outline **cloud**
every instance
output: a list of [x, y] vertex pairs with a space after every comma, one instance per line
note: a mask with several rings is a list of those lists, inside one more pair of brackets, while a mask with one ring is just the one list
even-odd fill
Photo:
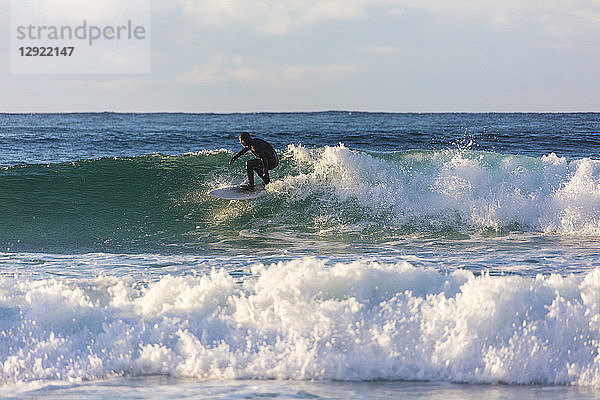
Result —
[[200, 64], [196, 64], [178, 76], [177, 80], [182, 83], [203, 84], [211, 84], [218, 83], [233, 79], [238, 80], [254, 80], [257, 72], [253, 69], [243, 65], [243, 61], [241, 57], [237, 56], [227, 56], [221, 55], [219, 56], [213, 56], [208, 62]]
[[420, 9], [442, 17], [458, 16], [470, 22], [482, 22], [496, 29], [508, 28], [517, 25], [535, 24], [540, 26], [548, 33], [561, 34], [573, 30], [578, 23], [598, 25], [600, 21], [600, 0], [572, 0], [568, 1], [560, 0], [501, 0], [497, 1], [481, 0], [399, 0], [397, 3], [407, 9]]
[[139, 90], [148, 84], [144, 79], [138, 78], [106, 79], [97, 80], [97, 78], [91, 77], [88, 79], [66, 79], [57, 81], [57, 86], [68, 89], [74, 89], [78, 90], [83, 89], [90, 91], [118, 93], [129, 91], [130, 92]]
[[354, 64], [328, 64], [326, 65], [305, 65], [286, 67], [281, 72], [281, 77], [287, 81], [293, 80], [330, 78], [334, 76], [346, 75], [358, 69]]
[[121, 23], [123, 18], [135, 18], [141, 15], [147, 16], [150, 12], [150, 0], [129, 0], [125, 1], [117, 0], [104, 0], [100, 1], [94, 0], [31, 0], [29, 1], [12, 1], [11, 6], [11, 12], [22, 17], [26, 16], [57, 24], [64, 24], [81, 23], [82, 19], [88, 19], [92, 22], [105, 21], [116, 23]]
[[376, 9], [386, 14], [399, 18], [406, 17], [408, 11], [414, 10], [429, 13], [432, 17], [445, 19], [460, 18], [456, 23], [481, 23], [493, 29], [502, 29], [517, 25], [535, 24], [541, 26], [547, 33], [563, 34], [576, 28], [578, 22], [595, 25], [600, 24], [600, 0], [588, 0], [500, 0], [496, 1], [482, 0], [288, 0], [284, 1], [266, 0], [178, 0], [186, 16], [201, 27], [224, 28], [246, 27], [265, 34], [282, 35], [296, 29], [306, 28], [317, 24], [335, 21], [354, 21], [368, 17], [371, 11]]
[[396, 46], [374, 45], [367, 46], [363, 46], [358, 49], [361, 53], [372, 55], [401, 55], [405, 56], [411, 54], [411, 52], [408, 48]]
[[224, 77], [219, 69], [215, 66], [210, 64], [204, 65], [194, 65], [188, 70], [178, 76], [177, 81], [185, 84], [189, 83], [194, 84], [202, 84], [217, 83], [223, 81]]
[[352, 64], [286, 65], [265, 65], [253, 63], [238, 56], [219, 56], [213, 58], [206, 63], [193, 66], [178, 76], [177, 81], [181, 83], [192, 84], [216, 84], [233, 80], [241, 83], [266, 85], [279, 87], [292, 85], [300, 81], [332, 80], [341, 79], [359, 70], [357, 65]]
[[393, 0], [288, 0], [284, 1], [264, 0], [255, 1], [241, 0], [180, 0], [184, 13], [205, 26], [220, 27], [245, 26], [266, 34], [283, 34], [297, 28], [305, 27], [324, 22], [337, 20], [348, 21], [359, 19], [365, 16], [369, 9], [393, 3]]

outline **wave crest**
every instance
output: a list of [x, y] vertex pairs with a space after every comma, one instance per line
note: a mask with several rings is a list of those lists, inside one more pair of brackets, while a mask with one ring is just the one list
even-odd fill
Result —
[[600, 235], [600, 161], [586, 158], [568, 162], [552, 153], [539, 159], [525, 156], [514, 156], [465, 150], [450, 150], [439, 152], [416, 151], [386, 154], [357, 152], [341, 146], [310, 149], [299, 146], [289, 146], [286, 154], [298, 170], [270, 187], [273, 192], [293, 193], [304, 192], [303, 199], [316, 190], [325, 191], [337, 201], [343, 202], [353, 200], [391, 225], [402, 226], [408, 224], [443, 225], [452, 222], [459, 231], [477, 228], [501, 230], [515, 225], [522, 229], [572, 235]]

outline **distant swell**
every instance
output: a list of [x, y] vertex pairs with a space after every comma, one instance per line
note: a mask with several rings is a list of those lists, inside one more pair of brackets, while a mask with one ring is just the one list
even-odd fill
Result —
[[324, 261], [309, 258], [253, 268], [254, 278], [239, 286], [223, 269], [201, 277], [165, 277], [145, 287], [136, 287], [126, 279], [104, 277], [79, 281], [52, 280], [35, 281], [4, 278], [0, 279], [0, 382], [6, 384], [162, 374], [203, 379], [252, 379], [424, 380], [481, 383], [600, 385], [600, 270], [582, 276], [516, 277], [473, 276], [470, 272], [458, 271], [447, 275], [415, 268], [408, 263], [388, 264], [357, 262], [326, 266]]
[[537, 158], [464, 150], [369, 153], [351, 150], [342, 145], [312, 149], [291, 145], [281, 154], [282, 164], [274, 173], [267, 195], [256, 202], [229, 202], [211, 198], [206, 194], [213, 188], [241, 183], [245, 177], [243, 161], [227, 166], [231, 153], [225, 150], [175, 156], [152, 155], [129, 158], [106, 158], [59, 164], [16, 166], [0, 170], [0, 249], [14, 251], [100, 251], [117, 252], [189, 249], [207, 250], [231, 246], [238, 248], [245, 246], [240, 231], [265, 241], [266, 248], [272, 239], [287, 240], [289, 245], [302, 239], [331, 240], [352, 243], [363, 241], [384, 242], [411, 235], [462, 237], [489, 231], [498, 232], [522, 231], [581, 236], [600, 236], [600, 161], [586, 158], [569, 161], [551, 154]]

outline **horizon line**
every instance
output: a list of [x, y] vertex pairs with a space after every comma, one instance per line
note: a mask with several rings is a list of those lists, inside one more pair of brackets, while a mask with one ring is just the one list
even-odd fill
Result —
[[179, 114], [198, 115], [202, 114], [209, 115], [258, 114], [305, 114], [328, 113], [343, 113], [382, 114], [480, 114], [595, 114], [600, 113], [600, 111], [497, 111], [385, 111], [363, 110], [325, 109], [326, 110], [298, 111], [111, 111], [107, 110], [99, 111], [0, 111], [0, 115], [55, 114]]

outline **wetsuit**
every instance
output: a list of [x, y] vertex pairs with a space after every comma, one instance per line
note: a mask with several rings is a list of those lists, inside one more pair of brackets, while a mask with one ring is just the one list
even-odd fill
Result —
[[238, 158], [250, 150], [257, 158], [248, 161], [247, 164], [248, 186], [254, 186], [254, 172], [256, 171], [263, 181], [265, 185], [269, 183], [270, 179], [268, 171], [273, 169], [278, 166], [279, 162], [276, 152], [269, 143], [261, 139], [251, 138], [244, 148], [232, 158], [229, 164], [231, 165]]

